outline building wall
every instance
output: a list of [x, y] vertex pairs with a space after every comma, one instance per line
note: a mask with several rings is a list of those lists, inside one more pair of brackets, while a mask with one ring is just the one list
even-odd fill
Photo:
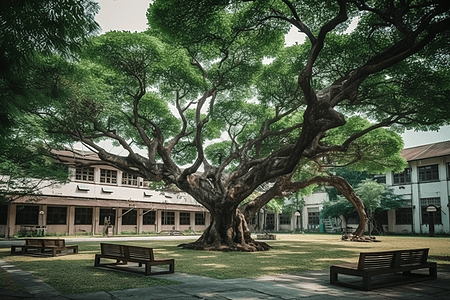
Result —
[[[206, 229], [210, 221], [209, 214], [205, 208], [198, 203], [189, 195], [185, 193], [178, 193], [160, 192], [148, 189], [141, 177], [137, 179], [138, 185], [122, 185], [122, 172], [117, 170], [117, 182], [113, 184], [100, 183], [100, 169], [114, 170], [110, 167], [96, 166], [94, 170], [94, 181], [88, 181], [76, 180], [76, 168], [71, 169], [72, 176], [70, 182], [64, 185], [58, 184], [50, 185], [41, 189], [40, 195], [30, 198], [21, 198], [8, 206], [7, 225], [0, 225], [0, 233], [10, 237], [20, 231], [29, 231], [38, 228], [45, 227], [47, 232], [54, 234], [58, 233], [63, 234], [91, 233], [99, 234], [104, 231], [105, 226], [100, 224], [100, 209], [105, 208], [113, 208], [116, 212], [114, 230], [116, 234], [124, 231], [133, 232], [159, 232], [163, 230], [191, 230], [202, 231]], [[39, 211], [38, 224], [16, 224], [16, 216], [17, 206], [21, 207], [25, 205], [37, 206]], [[47, 224], [48, 206], [67, 208], [65, 224]], [[75, 223], [75, 210], [79, 207], [92, 207], [92, 224], [83, 225]], [[136, 225], [122, 225], [122, 215], [131, 209], [136, 210], [137, 218]], [[161, 211], [175, 211], [175, 225], [161, 225]], [[143, 225], [143, 211], [154, 210], [157, 217], [154, 225]], [[190, 213], [190, 225], [179, 225], [180, 212]], [[195, 225], [195, 212], [206, 215], [205, 225]]]
[[[435, 232], [439, 232], [450, 233], [450, 222], [449, 201], [450, 189], [448, 167], [450, 160], [449, 156], [444, 157], [434, 158], [408, 162], [411, 169], [411, 182], [402, 184], [394, 184], [394, 175], [391, 171], [387, 173], [387, 183], [394, 191], [397, 195], [402, 195], [404, 199], [408, 199], [412, 208], [412, 224], [408, 225], [397, 225], [395, 218], [395, 210], [389, 218], [389, 231], [397, 233], [429, 233], [429, 225], [422, 223], [421, 203], [420, 199], [433, 198], [438, 198], [440, 202], [442, 224], [435, 224]], [[439, 179], [434, 181], [424, 182], [419, 182], [419, 168], [438, 164]]]

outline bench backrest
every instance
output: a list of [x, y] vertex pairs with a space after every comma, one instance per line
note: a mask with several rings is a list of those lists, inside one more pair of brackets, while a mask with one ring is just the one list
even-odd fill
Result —
[[27, 239], [25, 240], [26, 244], [27, 245], [34, 246], [43, 247], [43, 240], [41, 239]]
[[65, 247], [65, 240], [63, 239], [43, 239], [43, 245], [46, 247]]
[[103, 255], [107, 255], [117, 257], [125, 257], [125, 253], [124, 248], [122, 245], [115, 244], [101, 243], [101, 254]]
[[372, 252], [360, 253], [358, 265], [358, 270], [381, 269], [392, 268], [410, 265], [416, 265], [428, 262], [427, 261], [429, 248], [423, 249], [399, 250], [390, 251], [376, 252]]
[[397, 255], [396, 260], [396, 266], [418, 265], [422, 264], [427, 262], [428, 256], [429, 248], [425, 248], [423, 249], [419, 249], [405, 250], [399, 251], [395, 254]]
[[127, 254], [127, 256], [131, 259], [138, 259], [154, 261], [154, 257], [153, 250], [152, 248], [133, 246], [125, 246], [125, 250]]
[[383, 252], [376, 252], [360, 253], [360, 256], [358, 264], [358, 270], [378, 269], [382, 269], [389, 268], [393, 267], [394, 251], [385, 251]]

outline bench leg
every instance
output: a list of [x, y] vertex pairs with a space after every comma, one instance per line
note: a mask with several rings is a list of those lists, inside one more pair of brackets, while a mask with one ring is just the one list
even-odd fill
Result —
[[435, 265], [434, 267], [430, 267], [429, 269], [429, 273], [430, 277], [435, 278], [436, 280], [437, 276], [437, 268]]
[[332, 268], [330, 271], [330, 283], [333, 284], [338, 281], [338, 273], [336, 273]]
[[363, 277], [363, 289], [367, 291], [371, 290], [372, 288], [371, 276], [367, 274], [364, 274]]
[[145, 263], [145, 275], [151, 275], [151, 265], [147, 263], [146, 265]]
[[171, 263], [169, 266], [169, 271], [170, 273], [174, 273], [174, 263]]
[[57, 249], [56, 248], [52, 248], [52, 257], [56, 257], [57, 253]]
[[96, 266], [100, 265], [100, 257], [96, 255], [95, 256], [94, 266]]

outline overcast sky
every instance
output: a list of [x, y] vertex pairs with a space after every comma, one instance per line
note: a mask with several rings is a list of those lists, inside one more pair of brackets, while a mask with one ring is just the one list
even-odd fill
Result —
[[[104, 33], [111, 30], [125, 30], [133, 32], [145, 30], [147, 26], [146, 11], [150, 2], [149, 0], [98, 0], [101, 7], [100, 11], [96, 18]], [[418, 132], [407, 130], [402, 136], [404, 140], [405, 148], [407, 148], [442, 141], [450, 140], [450, 126], [443, 126], [438, 132], [434, 131], [430, 132]], [[300, 44], [303, 37], [292, 30], [286, 43], [292, 44], [297, 38]]]

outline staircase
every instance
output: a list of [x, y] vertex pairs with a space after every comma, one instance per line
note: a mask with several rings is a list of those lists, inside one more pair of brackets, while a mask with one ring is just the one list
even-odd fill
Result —
[[325, 232], [330, 233], [335, 233], [339, 232], [339, 229], [335, 226], [333, 226], [333, 224], [331, 220], [332, 219], [325, 219], [323, 220], [325, 227]]

